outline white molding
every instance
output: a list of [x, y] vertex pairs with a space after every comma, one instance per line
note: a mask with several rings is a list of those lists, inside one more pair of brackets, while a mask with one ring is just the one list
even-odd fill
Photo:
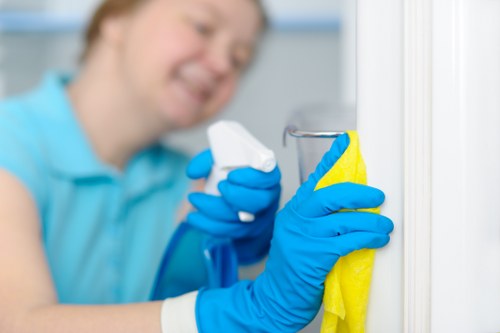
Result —
[[431, 209], [432, 177], [431, 173], [432, 143], [432, 54], [432, 0], [404, 0], [404, 77], [405, 149], [405, 189], [404, 212], [405, 229], [404, 242], [404, 271], [405, 275], [404, 288], [404, 333], [423, 333], [430, 332], [431, 314], [430, 304], [431, 298]]
[[357, 23], [357, 127], [362, 145], [363, 156], [367, 166], [369, 184], [384, 191], [386, 200], [382, 208], [382, 214], [392, 219], [395, 226], [389, 245], [377, 251], [371, 286], [366, 325], [366, 332], [402, 333], [403, 329], [403, 236], [404, 229], [403, 218], [403, 111], [403, 0], [358, 0], [357, 5], [358, 18]]

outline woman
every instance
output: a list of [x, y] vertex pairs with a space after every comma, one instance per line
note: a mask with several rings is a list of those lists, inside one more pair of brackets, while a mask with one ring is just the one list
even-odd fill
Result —
[[[236, 170], [220, 187], [223, 199], [197, 194], [191, 195], [191, 202], [198, 209], [187, 217], [188, 222], [208, 232], [233, 239], [242, 261], [254, 262], [267, 253], [273, 230], [274, 236], [266, 269], [255, 282], [242, 281], [227, 289], [204, 290], [159, 302], [146, 302], [164, 249], [173, 231], [176, 210], [187, 187], [183, 174], [187, 163], [185, 156], [157, 143], [165, 133], [194, 125], [218, 113], [232, 96], [242, 72], [250, 62], [265, 21], [259, 2], [253, 0], [106, 0], [97, 11], [87, 32], [87, 45], [81, 70], [74, 78], [49, 74], [40, 87], [26, 95], [7, 100], [0, 105], [0, 263], [0, 332], [235, 332], [239, 331], [272, 332], [296, 331], [313, 319], [320, 306], [324, 278], [339, 257], [359, 248], [384, 246], [393, 224], [386, 218], [364, 213], [327, 213], [344, 208], [376, 207], [383, 202], [383, 194], [374, 188], [345, 184], [311, 194], [315, 183], [342, 153], [349, 142], [345, 137], [334, 146], [308, 181], [273, 222], [279, 196], [279, 170], [266, 174], [250, 169]], [[211, 166], [210, 152], [204, 152], [192, 161], [187, 172], [194, 178], [205, 178]], [[255, 223], [245, 224], [237, 220], [237, 211], [253, 212], [257, 217]]]

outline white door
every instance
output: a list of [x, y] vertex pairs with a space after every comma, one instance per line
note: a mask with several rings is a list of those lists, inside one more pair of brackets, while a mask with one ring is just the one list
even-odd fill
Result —
[[500, 0], [446, 0], [435, 3], [434, 58], [433, 102], [432, 205], [431, 282], [431, 332], [500, 332], [500, 103]]
[[370, 183], [384, 189], [387, 195], [384, 213], [394, 219], [396, 227], [391, 245], [378, 253], [366, 332], [455, 332], [500, 332], [500, 213], [497, 208], [500, 204], [500, 0], [359, 0], [358, 83], [358, 124], [369, 171]]

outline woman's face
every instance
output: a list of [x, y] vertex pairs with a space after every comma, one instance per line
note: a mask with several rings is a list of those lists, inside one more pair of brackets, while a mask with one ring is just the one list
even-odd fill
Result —
[[190, 126], [211, 117], [222, 109], [234, 94], [239, 79], [246, 66], [251, 60], [261, 27], [261, 14], [253, 0], [149, 0], [135, 11], [121, 19], [117, 43], [118, 67], [128, 91], [135, 95], [145, 110], [149, 110], [170, 128], [182, 128]]

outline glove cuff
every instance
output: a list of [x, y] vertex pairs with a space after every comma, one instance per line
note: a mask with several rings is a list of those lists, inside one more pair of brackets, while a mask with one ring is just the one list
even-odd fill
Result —
[[163, 302], [161, 312], [161, 323], [162, 333], [198, 333], [197, 324], [195, 317], [195, 304], [198, 292], [196, 291], [174, 298], [168, 298]]

